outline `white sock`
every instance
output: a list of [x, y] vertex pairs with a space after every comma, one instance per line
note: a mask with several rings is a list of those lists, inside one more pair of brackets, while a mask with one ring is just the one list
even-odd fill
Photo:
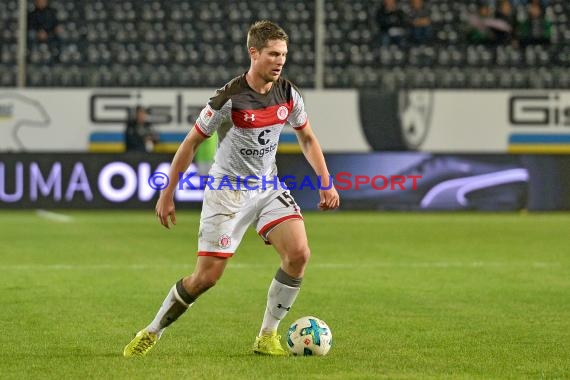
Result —
[[180, 316], [192, 305], [185, 302], [179, 295], [175, 284], [170, 290], [154, 319], [146, 328], [147, 331], [157, 334], [159, 339], [165, 328], [175, 321]]
[[301, 288], [286, 285], [274, 279], [273, 279], [269, 288], [266, 308], [262, 324], [259, 335], [266, 335], [274, 333], [277, 331], [280, 321], [284, 318], [294, 302]]

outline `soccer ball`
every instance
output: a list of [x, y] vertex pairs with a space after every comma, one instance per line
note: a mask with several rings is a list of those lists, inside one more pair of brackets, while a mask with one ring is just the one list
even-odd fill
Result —
[[295, 355], [301, 355], [306, 356], [310, 355], [317, 356], [325, 356], [329, 351], [332, 344], [332, 332], [326, 323], [318, 318], [311, 316], [304, 316], [292, 323], [287, 333], [287, 345], [290, 351]]

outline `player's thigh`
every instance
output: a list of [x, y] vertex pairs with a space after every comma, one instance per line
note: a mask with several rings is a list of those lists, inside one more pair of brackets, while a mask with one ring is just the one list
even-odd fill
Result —
[[307, 238], [303, 220], [299, 207], [291, 195], [288, 190], [282, 191], [269, 190], [269, 193], [264, 194], [265, 200], [263, 204], [257, 224], [257, 230], [260, 236], [268, 243], [273, 245], [282, 257], [290, 257], [294, 255], [306, 255], [308, 248]]
[[309, 252], [308, 242], [304, 222], [302, 219], [290, 219], [279, 224], [269, 233], [267, 237], [269, 241], [283, 258], [292, 261], [304, 261], [308, 260]]
[[310, 257], [310, 252], [307, 241], [303, 219], [291, 219], [277, 225], [269, 234], [268, 238], [270, 242], [279, 254], [281, 259], [281, 267], [288, 275], [298, 278], [302, 278], [306, 267]]
[[266, 191], [259, 195], [258, 203], [260, 208], [258, 212], [258, 217], [255, 222], [256, 231], [264, 239], [266, 243], [269, 243], [268, 235], [279, 225], [287, 221], [294, 219], [303, 220], [301, 210], [288, 190], [271, 190]]

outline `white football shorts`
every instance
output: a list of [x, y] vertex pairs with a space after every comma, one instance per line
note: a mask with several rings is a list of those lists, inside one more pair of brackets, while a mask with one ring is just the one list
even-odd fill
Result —
[[198, 245], [198, 256], [231, 257], [238, 247], [248, 227], [253, 224], [258, 234], [265, 240], [266, 244], [270, 244], [267, 237], [271, 230], [281, 223], [293, 219], [303, 219], [299, 208], [288, 190], [280, 189], [235, 190], [227, 189], [215, 190], [206, 188], [202, 208], [200, 223]]

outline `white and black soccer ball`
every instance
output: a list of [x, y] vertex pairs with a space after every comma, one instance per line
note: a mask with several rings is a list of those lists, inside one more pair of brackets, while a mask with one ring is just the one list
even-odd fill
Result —
[[295, 355], [310, 356], [325, 356], [329, 351], [332, 344], [332, 332], [326, 323], [320, 319], [312, 316], [306, 316], [298, 319], [292, 323], [287, 333], [287, 345], [290, 351]]

